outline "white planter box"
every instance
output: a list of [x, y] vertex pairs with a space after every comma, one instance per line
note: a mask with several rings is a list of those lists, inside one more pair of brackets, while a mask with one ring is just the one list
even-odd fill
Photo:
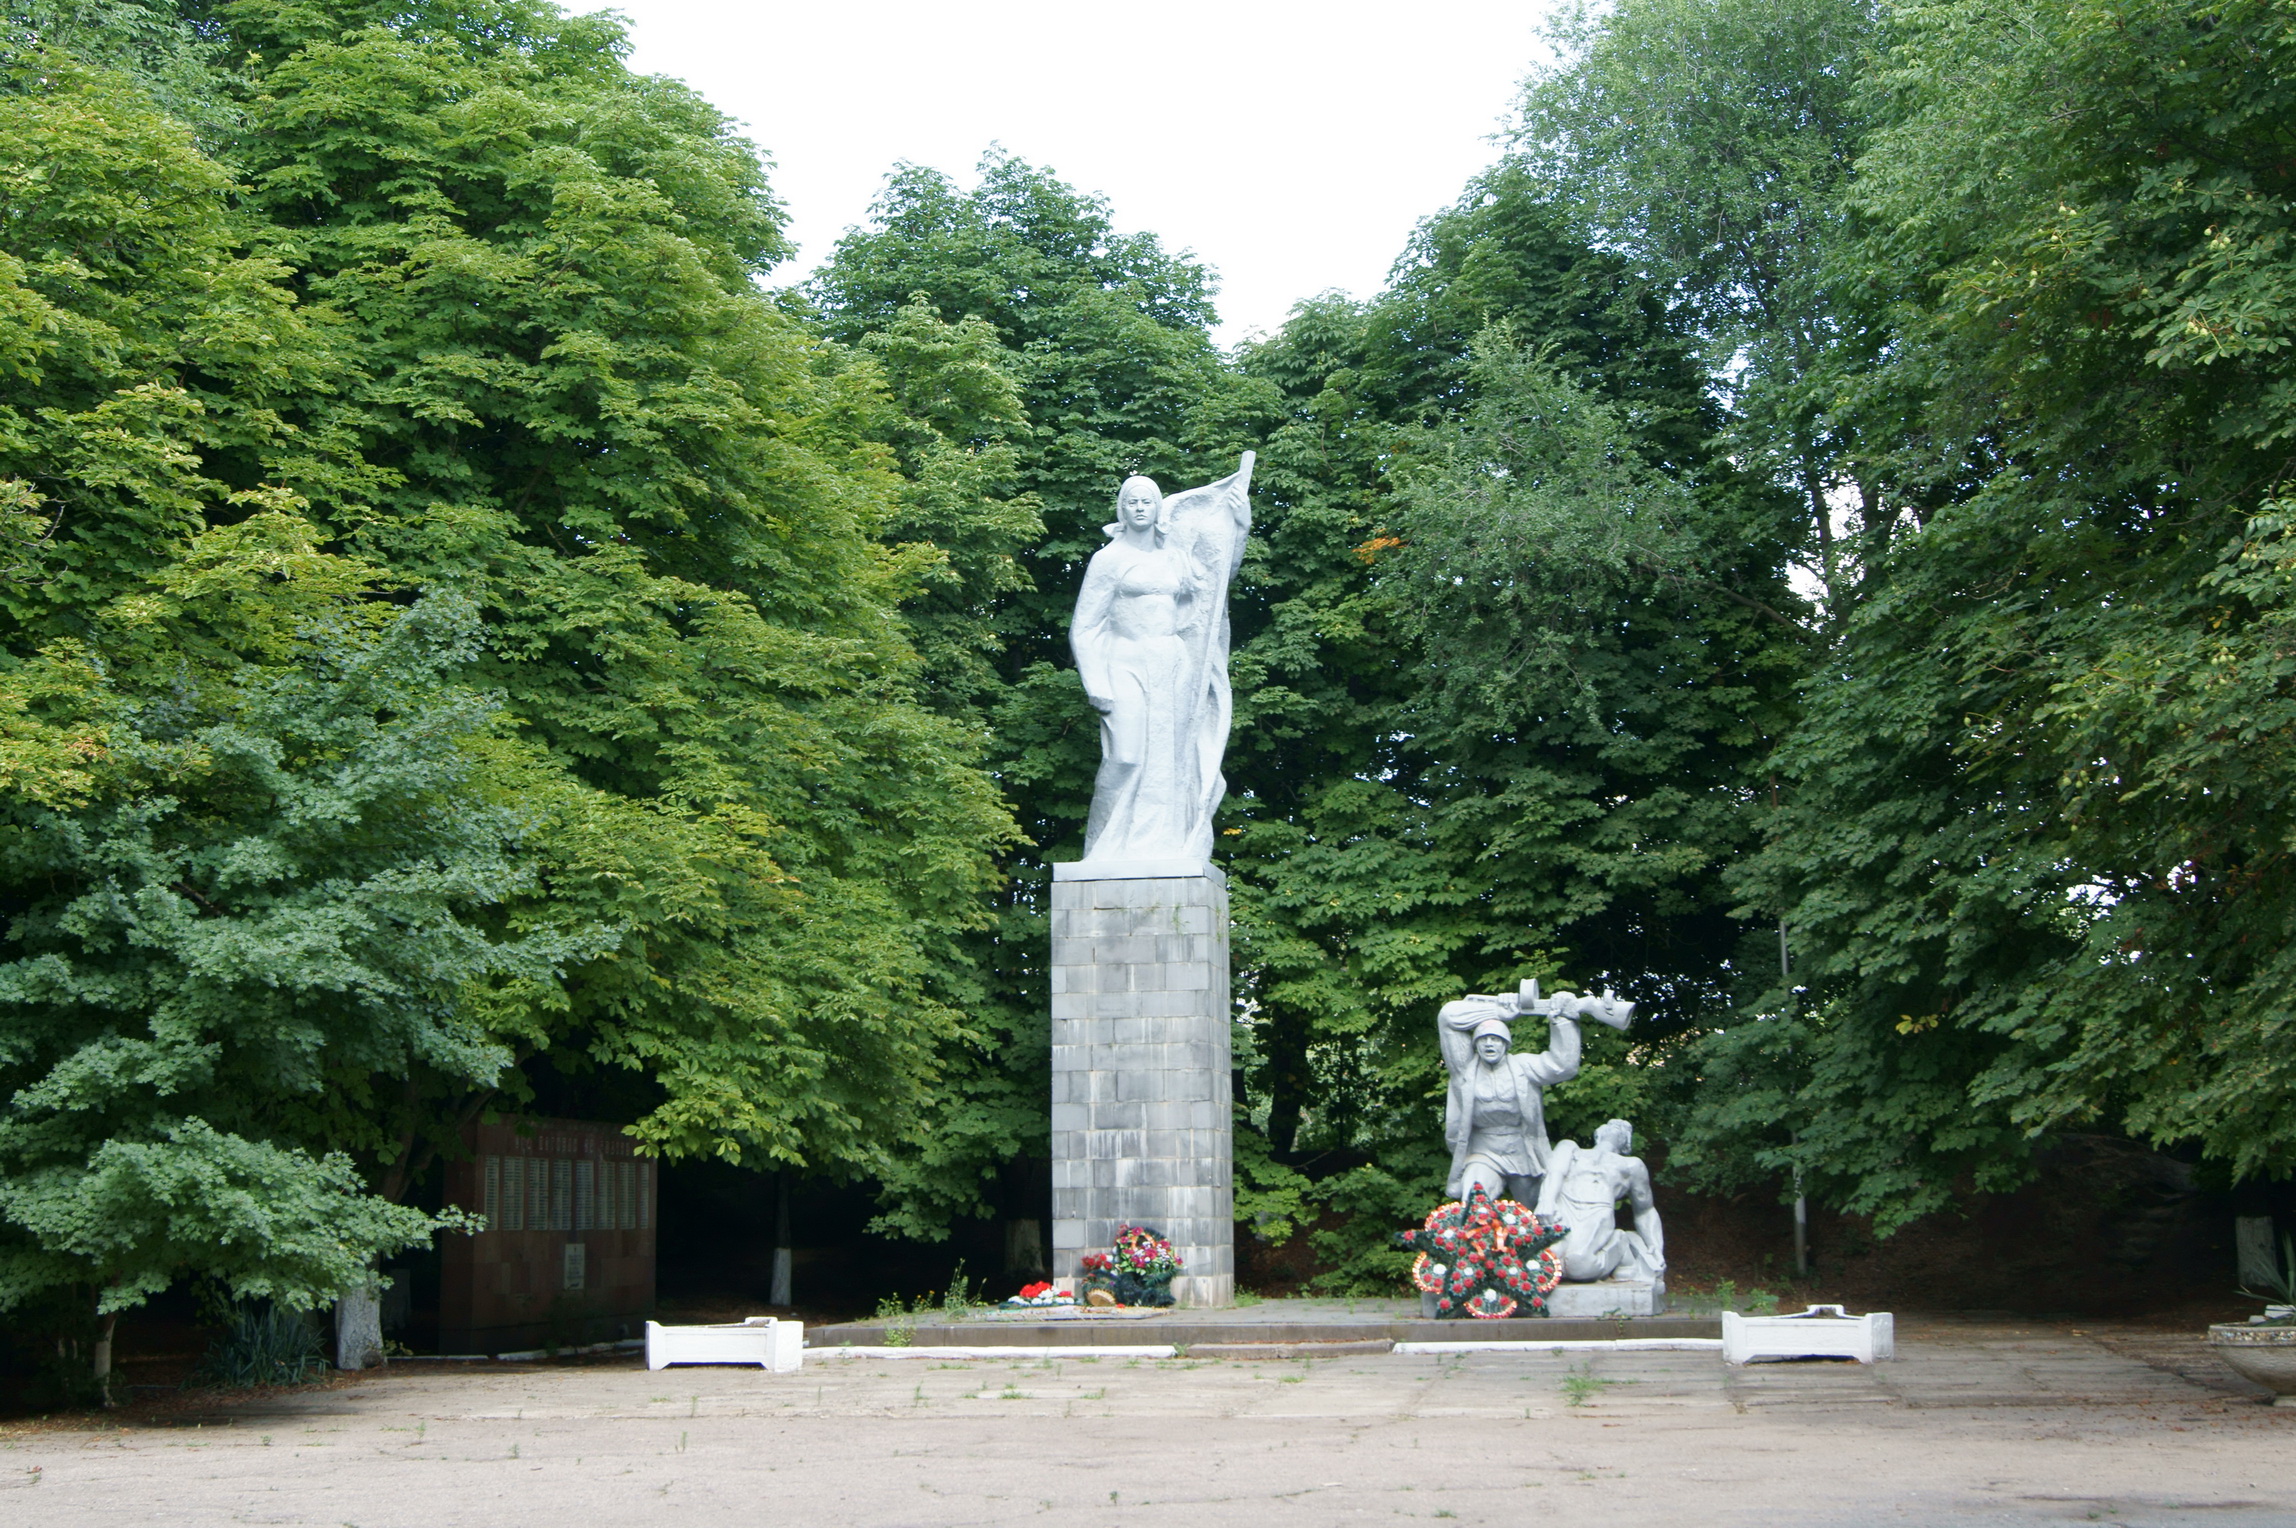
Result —
[[1731, 1365], [1762, 1359], [1841, 1357], [1868, 1363], [1894, 1358], [1894, 1321], [1890, 1312], [1850, 1317], [1840, 1305], [1814, 1305], [1798, 1314], [1754, 1318], [1727, 1311], [1722, 1315], [1724, 1360]]
[[649, 1370], [674, 1365], [719, 1364], [755, 1365], [777, 1373], [795, 1372], [801, 1368], [803, 1353], [803, 1323], [776, 1318], [754, 1317], [740, 1323], [706, 1325], [666, 1326], [649, 1320], [646, 1325], [646, 1357]]

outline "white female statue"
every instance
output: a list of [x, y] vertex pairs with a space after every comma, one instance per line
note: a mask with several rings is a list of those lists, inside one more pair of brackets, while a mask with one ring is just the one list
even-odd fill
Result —
[[1165, 498], [1153, 480], [1134, 475], [1118, 491], [1116, 522], [1104, 528], [1112, 540], [1092, 557], [1074, 613], [1070, 638], [1087, 698], [1101, 716], [1102, 757], [1086, 832], [1084, 862], [1210, 861], [1214, 813], [1226, 791], [1221, 765], [1230, 724], [1228, 584], [1240, 564], [1250, 523], [1248, 492], [1255, 453], [1245, 452], [1238, 472], [1211, 485]]

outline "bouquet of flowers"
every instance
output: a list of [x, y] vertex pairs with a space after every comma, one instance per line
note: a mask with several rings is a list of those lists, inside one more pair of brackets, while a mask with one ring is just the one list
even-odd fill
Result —
[[1171, 1306], [1174, 1302], [1169, 1288], [1172, 1280], [1184, 1263], [1169, 1241], [1148, 1228], [1127, 1225], [1118, 1232], [1112, 1252], [1088, 1254], [1082, 1261], [1081, 1273], [1087, 1289], [1106, 1289], [1120, 1305]]
[[1419, 1252], [1410, 1274], [1416, 1289], [1435, 1297], [1437, 1318], [1497, 1319], [1518, 1315], [1547, 1315], [1546, 1296], [1561, 1279], [1561, 1258], [1555, 1247], [1567, 1234], [1565, 1227], [1543, 1219], [1513, 1200], [1492, 1200], [1478, 1184], [1465, 1202], [1445, 1202], [1429, 1213], [1421, 1229], [1399, 1233], [1398, 1243]]
[[1002, 1302], [1006, 1308], [1073, 1306], [1076, 1302], [1075, 1297], [1056, 1289], [1051, 1283], [1039, 1281], [1025, 1286], [1015, 1295]]

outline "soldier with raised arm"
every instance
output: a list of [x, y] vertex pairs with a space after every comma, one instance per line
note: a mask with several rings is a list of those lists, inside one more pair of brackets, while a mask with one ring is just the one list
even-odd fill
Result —
[[[1472, 995], [1443, 1005], [1437, 1016], [1438, 1038], [1450, 1076], [1444, 1133], [1453, 1153], [1448, 1192], [1463, 1197], [1479, 1184], [1492, 1198], [1510, 1198], [1527, 1205], [1535, 1203], [1550, 1154], [1543, 1108], [1544, 1090], [1578, 1075], [1581, 1050], [1578, 1020], [1588, 1016], [1624, 1031], [1635, 1007], [1610, 995], [1580, 998], [1566, 990], [1542, 999], [1537, 981], [1528, 981], [1514, 995]], [[1511, 1020], [1534, 1015], [1548, 1019], [1548, 1048], [1535, 1055], [1513, 1055]]]

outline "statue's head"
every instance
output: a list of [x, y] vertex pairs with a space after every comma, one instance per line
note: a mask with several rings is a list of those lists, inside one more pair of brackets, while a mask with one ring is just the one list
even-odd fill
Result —
[[1119, 490], [1116, 503], [1117, 521], [1112, 530], [1135, 529], [1162, 531], [1166, 528], [1164, 498], [1158, 485], [1147, 476], [1135, 475], [1126, 479]]
[[1632, 1125], [1627, 1120], [1614, 1118], [1601, 1125], [1595, 1133], [1595, 1143], [1598, 1149], [1621, 1155], [1631, 1154], [1633, 1139]]
[[1485, 1019], [1476, 1025], [1472, 1032], [1472, 1041], [1476, 1056], [1486, 1064], [1495, 1064], [1507, 1054], [1511, 1045], [1511, 1030], [1504, 1020], [1494, 1017]]

